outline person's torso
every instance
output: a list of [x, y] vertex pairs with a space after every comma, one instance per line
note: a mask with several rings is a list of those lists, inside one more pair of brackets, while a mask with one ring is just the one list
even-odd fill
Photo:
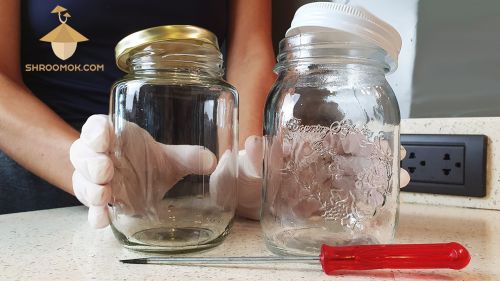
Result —
[[[174, 24], [189, 24], [203, 27], [215, 33], [221, 45], [225, 45], [227, 20], [227, 0], [206, 1], [200, 0], [167, 1], [149, 0], [134, 1], [128, 0], [88, 0], [84, 1], [72, 0], [45, 1], [33, 0], [23, 0], [21, 11], [21, 67], [25, 84], [42, 100], [73, 126], [79, 128], [90, 114], [108, 112], [109, 90], [112, 83], [125, 74], [116, 68], [114, 57], [114, 48], [117, 42], [128, 34], [150, 27]], [[77, 41], [85, 37], [88, 41], [55, 43], [40, 41], [47, 34], [46, 40], [71, 41], [73, 37]], [[64, 28], [52, 31], [66, 21]], [[76, 50], [72, 53], [73, 43], [76, 43]], [[61, 8], [51, 13], [58, 4]]]

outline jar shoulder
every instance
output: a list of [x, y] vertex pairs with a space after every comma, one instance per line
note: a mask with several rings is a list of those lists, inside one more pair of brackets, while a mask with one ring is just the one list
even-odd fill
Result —
[[167, 87], [171, 86], [176, 87], [198, 87], [203, 88], [218, 89], [219, 91], [230, 92], [236, 99], [238, 95], [237, 89], [232, 85], [223, 79], [203, 78], [183, 79], [164, 77], [141, 77], [128, 75], [114, 82], [111, 87], [112, 91], [117, 88], [122, 87], [126, 87], [132, 84], [139, 87], [148, 85], [163, 86]]
[[234, 86], [222, 79], [207, 79], [203, 78], [187, 79], [179, 79], [164, 77], [140, 77], [127, 75], [121, 79], [115, 81], [111, 87], [111, 93], [115, 93], [118, 89], [122, 89], [130, 87], [136, 89], [149, 86], [166, 87], [183, 87], [205, 89], [210, 92], [215, 93], [213, 92], [229, 93], [237, 103], [238, 97], [238, 92]]
[[400, 116], [399, 107], [393, 90], [386, 79], [377, 79], [375, 83], [360, 83], [347, 85], [344, 80], [341, 84], [334, 81], [319, 81], [315, 80], [308, 83], [302, 79], [278, 79], [272, 88], [266, 104], [266, 120], [282, 119], [280, 123], [288, 121], [284, 119], [298, 119], [327, 126], [329, 123], [342, 120], [349, 120], [360, 123], [376, 122], [392, 124], [400, 124]]

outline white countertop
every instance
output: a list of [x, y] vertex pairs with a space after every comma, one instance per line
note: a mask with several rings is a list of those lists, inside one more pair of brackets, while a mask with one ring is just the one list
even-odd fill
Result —
[[[500, 280], [500, 211], [496, 211], [422, 205], [402, 204], [401, 209], [400, 222], [395, 243], [432, 243], [458, 241], [468, 248], [472, 256], [471, 264], [462, 271], [444, 270], [396, 271], [384, 270], [364, 272], [346, 272], [333, 276], [323, 274], [319, 265], [295, 264], [283, 264], [209, 266], [131, 265], [121, 264], [118, 259], [141, 257], [146, 255], [126, 250], [116, 241], [109, 228], [101, 230], [93, 230], [86, 224], [86, 207], [77, 207], [4, 215], [0, 215], [0, 280], [191, 280], [345, 280], [462, 280], [495, 281]], [[259, 223], [245, 220], [237, 220], [231, 234], [223, 244], [207, 252], [190, 255], [207, 256], [270, 255], [264, 246]]]

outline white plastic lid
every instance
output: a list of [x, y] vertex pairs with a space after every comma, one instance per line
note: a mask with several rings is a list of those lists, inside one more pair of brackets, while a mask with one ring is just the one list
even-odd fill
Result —
[[390, 25], [366, 10], [360, 7], [353, 6], [329, 2], [314, 2], [302, 6], [296, 12], [290, 27], [286, 33], [286, 37], [290, 37], [301, 33], [317, 31], [320, 27], [322, 31], [326, 28], [331, 29], [352, 35], [377, 46], [383, 49], [387, 52], [387, 56], [386, 60], [390, 67], [390, 72], [394, 72], [397, 67], [398, 56], [401, 48], [402, 42], [399, 33]]

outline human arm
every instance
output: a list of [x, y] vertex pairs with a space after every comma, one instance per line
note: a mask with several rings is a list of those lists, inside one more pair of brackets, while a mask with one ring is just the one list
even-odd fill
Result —
[[227, 65], [227, 76], [228, 82], [237, 88], [239, 95], [239, 132], [240, 148], [244, 147], [245, 140], [252, 135], [262, 136], [264, 106], [269, 91], [275, 79], [275, 75], [272, 71], [275, 61], [272, 44], [271, 29], [271, 1], [267, 0], [232, 0], [230, 2], [228, 58]]
[[24, 84], [22, 80], [20, 65], [20, 0], [2, 0], [0, 4], [0, 33], [5, 40], [0, 40], [0, 149], [22, 166], [52, 184], [68, 192], [73, 193], [71, 178], [73, 168], [69, 160], [69, 148], [74, 140], [78, 138], [79, 133], [66, 123], [55, 113], [35, 96], [30, 91]]

